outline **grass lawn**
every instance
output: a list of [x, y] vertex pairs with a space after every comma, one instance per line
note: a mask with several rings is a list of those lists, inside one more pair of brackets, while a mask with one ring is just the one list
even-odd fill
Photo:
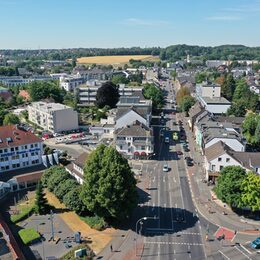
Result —
[[27, 245], [31, 242], [35, 240], [40, 239], [40, 235], [34, 228], [30, 228], [28, 229], [23, 229], [18, 232], [19, 235], [24, 244]]
[[23, 200], [19, 201], [17, 205], [14, 207], [13, 208], [13, 212], [17, 211], [18, 213], [19, 214], [15, 214], [11, 215], [11, 221], [14, 223], [16, 223], [25, 219], [32, 213], [34, 206], [34, 201], [35, 197], [34, 193], [30, 193], [28, 196], [28, 200]]

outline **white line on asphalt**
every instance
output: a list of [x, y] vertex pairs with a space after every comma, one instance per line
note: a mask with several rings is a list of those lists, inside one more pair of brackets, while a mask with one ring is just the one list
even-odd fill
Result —
[[174, 176], [173, 180], [176, 184], [176, 178]]
[[177, 208], [178, 207], [176, 202], [175, 204], [175, 208]]
[[252, 252], [251, 252], [246, 248], [242, 245], [240, 243], [240, 245], [244, 250], [250, 254], [252, 254]]
[[165, 182], [165, 175], [163, 178], [163, 182]]
[[227, 259], [230, 260], [230, 258], [225, 255], [222, 251], [219, 250], [217, 251]]
[[236, 246], [234, 247], [248, 259], [253, 260], [248, 256], [241, 250]]
[[[170, 205], [171, 211], [170, 212], [171, 216], [171, 220], [173, 220], [173, 211], [172, 213], [173, 209], [172, 199], [171, 195], [172, 196], [170, 192], [169, 194]], [[171, 190], [171, 182], [169, 181], [168, 180], [169, 190]], [[172, 225], [172, 230], [173, 228], [173, 221], [171, 221]]]
[[155, 241], [147, 241], [146, 244], [160, 244], [158, 245], [163, 244], [165, 244], [170, 245], [168, 244], [175, 245], [183, 245], [198, 246], [203, 246], [203, 244], [201, 243], [193, 243], [177, 242], [171, 242]]

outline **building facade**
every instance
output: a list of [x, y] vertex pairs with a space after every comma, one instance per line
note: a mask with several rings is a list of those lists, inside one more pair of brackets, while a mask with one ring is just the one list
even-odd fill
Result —
[[78, 113], [68, 106], [62, 104], [56, 103], [48, 103], [40, 101], [41, 102], [35, 102], [28, 106], [29, 120], [34, 123], [46, 130], [53, 133], [56, 132], [68, 131], [78, 129]]
[[0, 172], [6, 172], [34, 166], [42, 164], [43, 147], [42, 140], [33, 134], [18, 126], [12, 125], [4, 126], [0, 127]]

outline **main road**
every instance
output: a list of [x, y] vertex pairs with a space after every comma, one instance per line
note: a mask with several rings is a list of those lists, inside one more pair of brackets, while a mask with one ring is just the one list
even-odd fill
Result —
[[[142, 235], [144, 240], [144, 246], [142, 252], [137, 252], [141, 254], [141, 259], [199, 259], [206, 259], [204, 248], [202, 233], [201, 223], [193, 203], [186, 172], [186, 167], [182, 154], [180, 157], [176, 152], [177, 150], [181, 151], [183, 147], [177, 142], [173, 141], [172, 136], [173, 131], [177, 130], [178, 126], [172, 124], [177, 121], [175, 115], [169, 113], [171, 104], [167, 104], [164, 110], [165, 114], [160, 126], [154, 126], [155, 144], [157, 157], [156, 163], [153, 168], [148, 166], [149, 178], [146, 192], [150, 193], [150, 200], [146, 202], [145, 215], [149, 217], [156, 216], [156, 220], [149, 219], [142, 221], [142, 225], [138, 226], [138, 233]], [[165, 164], [169, 169], [167, 173], [162, 170]], [[169, 137], [171, 143], [165, 143], [165, 137]], [[168, 99], [172, 99], [172, 97], [169, 91]]]

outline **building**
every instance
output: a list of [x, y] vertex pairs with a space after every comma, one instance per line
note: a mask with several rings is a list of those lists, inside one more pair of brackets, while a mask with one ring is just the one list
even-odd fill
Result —
[[87, 153], [82, 153], [76, 160], [67, 165], [65, 169], [81, 184], [83, 184], [83, 178], [84, 170], [83, 172], [85, 162], [86, 162], [88, 155]]
[[153, 130], [138, 121], [136, 121], [131, 125], [121, 128], [117, 129], [114, 134], [114, 140], [116, 147], [117, 151], [123, 154], [128, 158], [143, 158], [147, 159], [153, 154], [154, 150], [154, 143]]
[[224, 167], [229, 166], [239, 166], [249, 171], [253, 171], [260, 175], [260, 153], [242, 152], [236, 152], [223, 142], [219, 141], [205, 150], [205, 157], [206, 179], [209, 180], [215, 181], [216, 177], [218, 177], [220, 172]]
[[227, 113], [227, 110], [230, 108], [231, 104], [228, 100], [223, 97], [216, 97], [212, 98], [208, 97], [200, 97], [199, 100], [202, 106], [210, 113], [214, 114], [218, 114], [218, 115]]
[[196, 84], [196, 95], [200, 97], [218, 98], [222, 97], [221, 96], [221, 86], [217, 84], [207, 83], [209, 82], [205, 82], [201, 84]]
[[12, 95], [11, 91], [10, 91], [7, 89], [0, 86], [0, 99], [5, 100], [3, 101], [7, 101], [11, 99]]
[[18, 126], [12, 125], [4, 126], [0, 127], [0, 172], [6, 172], [23, 168], [26, 168], [42, 164], [43, 147], [42, 140], [32, 133], [27, 131], [23, 128]]
[[85, 81], [82, 77], [76, 76], [63, 76], [61, 77], [60, 78], [60, 87], [64, 89], [69, 92], [71, 92], [75, 90], [77, 86], [78, 86], [84, 83]]
[[68, 106], [62, 104], [56, 103], [48, 103], [40, 101], [41, 102], [35, 102], [28, 106], [29, 120], [34, 123], [46, 130], [53, 133], [56, 132], [68, 131], [78, 129], [78, 113]]

